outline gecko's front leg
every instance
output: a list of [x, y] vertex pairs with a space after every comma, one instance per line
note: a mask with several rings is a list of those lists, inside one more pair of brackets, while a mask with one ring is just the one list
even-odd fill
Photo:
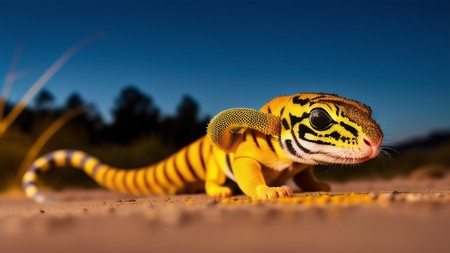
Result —
[[285, 186], [277, 187], [269, 187], [266, 183], [261, 170], [261, 164], [256, 160], [252, 158], [248, 157], [236, 157], [233, 162], [233, 170], [237, 183], [242, 191], [247, 195], [255, 199], [272, 199], [282, 197], [290, 197], [293, 195], [292, 191], [289, 187]]

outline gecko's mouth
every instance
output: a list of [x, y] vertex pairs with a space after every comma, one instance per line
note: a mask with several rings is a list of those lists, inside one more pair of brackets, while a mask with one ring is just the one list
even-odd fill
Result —
[[349, 148], [324, 145], [320, 145], [304, 141], [300, 145], [308, 148], [309, 153], [303, 155], [298, 157], [299, 162], [302, 162], [310, 164], [357, 164], [365, 162], [378, 156], [380, 152], [381, 148], [380, 147], [382, 139], [377, 141], [373, 141], [369, 138], [365, 138], [361, 137], [358, 146]]

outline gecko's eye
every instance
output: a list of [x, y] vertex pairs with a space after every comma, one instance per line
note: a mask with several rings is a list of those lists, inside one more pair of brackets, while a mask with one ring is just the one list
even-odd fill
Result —
[[324, 110], [320, 108], [316, 108], [311, 111], [309, 118], [310, 125], [316, 130], [325, 130], [331, 127], [333, 121], [330, 115]]

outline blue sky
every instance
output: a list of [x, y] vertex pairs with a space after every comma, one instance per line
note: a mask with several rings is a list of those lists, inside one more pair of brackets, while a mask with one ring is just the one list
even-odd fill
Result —
[[166, 113], [173, 113], [184, 94], [189, 94], [199, 102], [203, 115], [211, 115], [231, 107], [259, 107], [275, 96], [311, 91], [333, 93], [358, 100], [370, 105], [385, 134], [386, 143], [390, 144], [415, 136], [423, 136], [434, 130], [450, 129], [450, 1], [242, 1], [95, 1], [51, 1], [0, 1], [0, 76], [5, 76], [17, 46], [23, 43], [24, 49], [18, 68], [24, 76], [12, 87], [11, 99], [16, 102], [37, 78], [67, 49], [84, 38], [96, 33], [103, 33], [102, 37], [85, 47], [64, 66], [45, 87], [55, 94], [58, 103], [62, 104], [71, 93], [77, 91], [87, 101], [95, 103], [106, 118], [110, 117], [110, 111], [121, 89], [129, 84], [133, 84], [152, 97], [155, 104]]

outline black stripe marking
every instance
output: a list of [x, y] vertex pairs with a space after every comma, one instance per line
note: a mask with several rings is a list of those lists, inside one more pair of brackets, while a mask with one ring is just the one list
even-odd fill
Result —
[[107, 185], [105, 184], [106, 180], [106, 175], [108, 174], [109, 168], [110, 167], [107, 167], [105, 173], [103, 173], [101, 180], [100, 178], [100, 183], [104, 185]]
[[163, 172], [163, 176], [165, 177], [169, 184], [173, 186], [174, 184], [174, 183], [170, 177], [169, 176], [167, 172], [167, 160], [166, 160], [163, 165], [162, 168]]
[[342, 137], [341, 136], [337, 131], [333, 131], [331, 134], [327, 134], [323, 136], [326, 137], [330, 137], [336, 140], [338, 140]]
[[257, 140], [255, 133], [255, 132], [252, 128], [251, 133], [253, 140], [258, 148], [260, 148], [260, 146]]
[[271, 114], [272, 114], [272, 111], [269, 105], [268, 108], [268, 113]]
[[135, 189], [137, 189], [139, 193], [143, 193], [142, 192], [137, 181], [137, 178], [139, 170], [135, 170], [137, 171], [134, 171], [133, 176], [133, 178], [132, 182], [134, 186]]
[[273, 152], [275, 153], [275, 149], [271, 140], [271, 136], [270, 135], [266, 135], [266, 141], [269, 147], [272, 151]]
[[310, 114], [305, 112], [301, 115], [303, 116], [298, 117], [294, 115], [290, 114], [289, 113], [291, 124], [292, 126], [297, 125], [295, 124], [300, 123], [305, 119], [309, 118]]
[[333, 109], [330, 104], [325, 104], [332, 112], [333, 110]]
[[184, 152], [184, 157], [186, 165], [188, 168], [190, 172], [191, 172], [195, 179], [199, 180], [200, 179], [198, 175], [196, 173], [191, 164], [189, 160], [189, 158], [188, 153], [186, 148]]
[[83, 154], [83, 157], [81, 161], [81, 168], [83, 168], [83, 171], [87, 162], [91, 157], [89, 155], [85, 154]]
[[232, 168], [231, 160], [229, 154], [226, 154], [226, 163], [228, 167], [228, 168], [232, 175], [234, 175]]
[[103, 164], [99, 162], [94, 166], [94, 168], [92, 170], [92, 176], [95, 176], [98, 171], [102, 166]]
[[145, 187], [150, 191], [148, 192], [154, 193], [154, 191], [147, 179], [147, 174], [149, 170], [148, 168], [146, 169], [144, 169], [144, 173], [143, 174]]
[[[150, 190], [151, 192], [156, 193], [156, 191], [154, 189], [152, 184], [150, 184], [150, 181], [152, 180], [148, 180], [148, 175], [149, 177], [148, 173], [151, 173], [154, 169], [155, 171], [156, 166], [154, 166], [147, 168], [145, 171], [144, 176], [144, 180], [146, 185]], [[156, 183], [156, 180], [155, 181]]]
[[53, 158], [50, 160], [48, 160], [48, 166], [49, 166], [48, 170], [49, 170], [56, 167], [56, 162], [55, 157], [51, 157]]
[[172, 161], [173, 164], [172, 164], [175, 171], [180, 180], [183, 184], [186, 184], [187, 181], [183, 176], [179, 170], [179, 169], [176, 164], [176, 159], [173, 158]]
[[300, 124], [299, 129], [299, 138], [306, 141], [311, 142], [322, 145], [326, 145], [335, 146], [335, 144], [327, 142], [326, 142], [319, 140], [309, 140], [305, 138], [305, 136], [307, 133], [311, 134], [315, 136], [317, 136], [319, 135], [307, 126], [303, 124]]
[[285, 139], [285, 143], [288, 150], [292, 155], [299, 157], [299, 156], [296, 151], [293, 147], [292, 144], [292, 140], [288, 140], [290, 139], [286, 140]]
[[283, 114], [285, 109], [284, 105], [280, 111], [280, 118]]
[[299, 137], [308, 141], [309, 140], [305, 139], [305, 135], [308, 133], [313, 135], [315, 136], [319, 135], [316, 132], [304, 124], [300, 124], [299, 129]]
[[29, 171], [33, 172], [38, 175], [40, 175], [42, 172], [40, 168], [33, 165], [32, 165], [29, 170]]
[[310, 99], [306, 98], [308, 99], [302, 99], [298, 96], [297, 96], [293, 98], [293, 103], [296, 104], [300, 104], [302, 106], [306, 105], [309, 101], [310, 103]]
[[358, 137], [358, 131], [353, 127], [343, 122], [340, 122], [340, 125], [344, 127], [344, 129], [345, 129], [351, 133], [356, 137]]
[[68, 166], [72, 166], [72, 162], [71, 160], [74, 152], [72, 151], [74, 150], [68, 150], [64, 153], [66, 153], [65, 162], [66, 165]]
[[[108, 173], [105, 173], [105, 175], [109, 173], [113, 173], [112, 174], [112, 178], [111, 176], [112, 179], [111, 181], [112, 183], [112, 187], [116, 189], [118, 188], [116, 182], [116, 177], [117, 171], [115, 170], [109, 170], [107, 171]], [[109, 172], [110, 171], [112, 172]]]
[[282, 121], [283, 128], [286, 130], [289, 130], [290, 128], [289, 124], [286, 119], [287, 118], [283, 118]]
[[126, 192], [131, 192], [130, 189], [127, 184], [126, 179], [128, 172], [129, 171], [125, 171], [124, 175], [122, 179], [122, 183], [123, 187], [124, 188]]
[[159, 189], [160, 187], [163, 191], [164, 193], [165, 191], [165, 190], [163, 186], [159, 181], [156, 175], [156, 171], [157, 167], [156, 165], [151, 171], [151, 176], [153, 177], [155, 184], [155, 186], [159, 186]]
[[307, 141], [322, 145], [336, 146], [336, 145], [332, 143], [326, 142], [319, 140], [308, 140], [304, 139]]
[[[295, 131], [291, 130], [291, 134], [294, 140], [294, 141], [296, 144], [304, 153], [309, 154], [313, 153], [313, 152], [302, 145], [301, 144], [297, 139], [295, 136], [294, 132]], [[314, 152], [314, 154], [316, 153], [318, 152]]]
[[243, 135], [243, 142], [247, 141], [246, 140], [246, 136], [248, 131], [246, 130]]
[[49, 171], [52, 168], [56, 167], [55, 154], [55, 152], [53, 152], [45, 156], [44, 157], [47, 162], [48, 168]]
[[340, 109], [337, 105], [333, 105], [336, 107], [336, 115], [340, 116], [339, 115]]
[[[201, 163], [201, 164], [203, 171], [206, 171], [205, 159], [204, 159], [202, 151], [203, 151], [204, 139], [204, 138], [200, 141], [199, 148], [199, 156]], [[210, 146], [210, 150], [212, 150], [212, 146]], [[189, 150], [189, 147], [188, 148]]]

